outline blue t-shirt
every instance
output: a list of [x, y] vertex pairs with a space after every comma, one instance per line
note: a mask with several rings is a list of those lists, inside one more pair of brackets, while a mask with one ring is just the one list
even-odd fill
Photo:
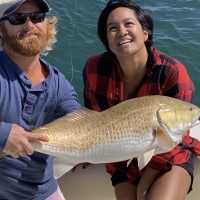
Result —
[[[48, 123], [58, 118], [71, 112], [80, 107], [78, 102], [76, 93], [71, 85], [59, 71], [43, 60], [40, 60], [43, 65], [48, 69], [49, 73], [47, 78], [41, 83], [32, 88], [31, 87], [31, 82], [26, 78], [24, 74], [14, 62], [9, 57], [3, 50], [0, 53], [0, 151], [4, 148], [11, 129], [11, 124], [18, 124], [26, 130], [29, 131]], [[53, 176], [52, 157], [36, 152], [30, 156], [20, 157], [17, 159], [7, 156], [0, 159], [0, 200], [28, 200], [32, 199], [37, 200], [41, 200], [45, 199], [55, 191], [57, 187], [57, 183]]]

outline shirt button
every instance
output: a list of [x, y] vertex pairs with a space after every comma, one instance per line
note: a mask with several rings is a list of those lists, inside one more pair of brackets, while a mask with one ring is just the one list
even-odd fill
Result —
[[29, 114], [31, 113], [32, 107], [28, 105], [27, 104], [24, 108], [25, 112]]

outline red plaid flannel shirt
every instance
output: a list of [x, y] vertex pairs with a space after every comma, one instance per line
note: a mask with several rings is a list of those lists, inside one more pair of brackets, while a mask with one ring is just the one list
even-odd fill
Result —
[[[194, 86], [188, 75], [184, 65], [177, 60], [157, 50], [156, 48], [152, 47], [150, 57], [149, 55], [145, 76], [131, 98], [150, 95], [164, 95], [180, 99], [191, 103], [194, 92]], [[84, 91], [84, 103], [87, 108], [98, 111], [102, 111], [123, 101], [123, 83], [120, 71], [120, 66], [115, 56], [110, 52], [106, 52], [97, 56], [90, 57], [87, 61], [83, 71]], [[157, 155], [153, 157], [148, 165], [154, 169], [163, 170], [168, 170], [172, 166], [168, 163], [181, 164], [187, 161], [191, 149], [195, 154], [200, 155], [200, 143], [194, 139], [193, 139], [187, 134], [183, 139], [182, 144], [176, 147], [170, 152]], [[132, 182], [136, 181], [136, 175], [134, 178], [134, 173], [139, 173], [136, 161], [134, 161], [127, 169], [126, 162], [113, 163], [107, 164], [107, 171], [112, 174], [113, 177], [118, 177], [115, 183], [126, 181]]]

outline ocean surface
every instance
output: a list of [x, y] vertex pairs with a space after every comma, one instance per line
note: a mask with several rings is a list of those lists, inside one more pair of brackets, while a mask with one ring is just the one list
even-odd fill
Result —
[[[105, 49], [97, 37], [97, 23], [100, 12], [107, 2], [106, 0], [48, 0], [49, 3], [52, 9], [51, 14], [58, 17], [58, 28], [57, 42], [54, 46], [53, 50], [45, 57], [49, 62], [61, 70], [74, 87], [78, 94], [80, 102], [83, 104], [83, 100], [82, 93], [83, 89], [82, 76], [82, 70], [87, 58], [92, 55], [98, 54], [106, 50]], [[200, 0], [164, 0], [160, 1], [150, 0], [138, 0], [137, 2], [142, 6], [151, 10], [152, 12], [155, 25], [154, 32], [154, 45], [160, 50], [180, 60], [186, 67], [189, 74], [195, 85], [196, 90], [195, 94], [194, 103], [200, 106], [200, 23]]]

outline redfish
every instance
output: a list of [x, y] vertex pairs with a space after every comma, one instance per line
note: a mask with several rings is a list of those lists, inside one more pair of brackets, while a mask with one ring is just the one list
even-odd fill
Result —
[[169, 151], [181, 141], [187, 130], [195, 126], [199, 123], [198, 119], [200, 115], [200, 108], [195, 105], [173, 98], [165, 96], [161, 96], [155, 95], [136, 98], [125, 101], [102, 112], [98, 112], [84, 108], [81, 108], [70, 114], [56, 120], [31, 132], [47, 135], [50, 141], [46, 143], [34, 143], [34, 149], [39, 152], [54, 156], [56, 165], [58, 167], [55, 171], [57, 177], [59, 177], [79, 163], [89, 162], [94, 164], [116, 162], [126, 160], [131, 160], [136, 157], [138, 161], [139, 168], [142, 169], [150, 160], [153, 155]]

